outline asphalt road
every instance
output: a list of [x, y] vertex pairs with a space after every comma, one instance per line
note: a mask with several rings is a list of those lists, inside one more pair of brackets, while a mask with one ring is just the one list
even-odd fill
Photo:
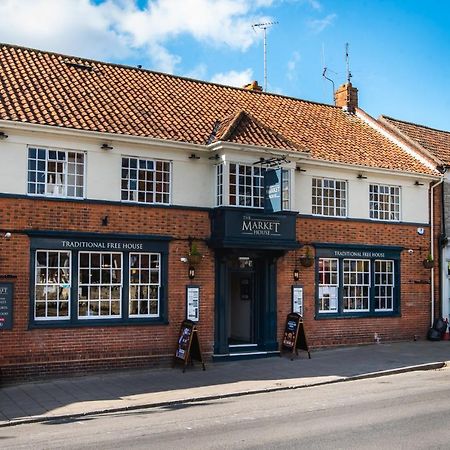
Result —
[[377, 378], [278, 392], [129, 412], [86, 417], [82, 419], [22, 425], [0, 429], [0, 449], [188, 449], [342, 449], [450, 449], [450, 368], [435, 371], [414, 372]]

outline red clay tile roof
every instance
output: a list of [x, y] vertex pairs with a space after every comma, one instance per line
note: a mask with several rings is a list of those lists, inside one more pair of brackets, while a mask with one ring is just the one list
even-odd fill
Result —
[[383, 123], [385, 123], [394, 127], [402, 134], [416, 142], [435, 157], [439, 159], [443, 164], [450, 165], [450, 131], [438, 130], [425, 126], [403, 121], [386, 116], [381, 116], [379, 120]]
[[266, 126], [251, 115], [243, 111], [239, 111], [238, 113], [225, 119], [221, 122], [216, 134], [212, 142], [225, 141], [243, 144], [247, 144], [250, 142], [255, 145], [280, 149], [286, 149], [292, 151], [309, 151], [306, 149], [301, 149], [296, 145], [278, 133]]
[[218, 123], [242, 110], [251, 115], [241, 120], [232, 139], [240, 143], [271, 146], [279, 145], [284, 149], [288, 142], [301, 151], [309, 150], [312, 159], [429, 174], [434, 172], [354, 115], [349, 114], [336, 107], [272, 94], [235, 88], [134, 68], [77, 58], [10, 45], [0, 44], [0, 119], [76, 129], [157, 138], [206, 145]]

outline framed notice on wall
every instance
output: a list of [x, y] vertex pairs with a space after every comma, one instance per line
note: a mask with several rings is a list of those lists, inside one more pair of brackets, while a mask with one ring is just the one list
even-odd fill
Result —
[[298, 314], [303, 317], [303, 286], [296, 285], [292, 285], [292, 312], [294, 312]]
[[13, 327], [13, 316], [12, 318], [13, 310], [13, 294], [14, 284], [7, 282], [3, 283], [3, 281], [0, 285], [0, 330], [11, 330]]
[[186, 316], [187, 320], [190, 320], [194, 322], [198, 322], [199, 318], [199, 312], [200, 290], [200, 286], [186, 286]]

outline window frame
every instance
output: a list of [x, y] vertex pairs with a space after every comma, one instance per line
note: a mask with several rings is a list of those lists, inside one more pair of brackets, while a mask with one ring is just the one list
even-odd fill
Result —
[[[232, 161], [225, 161], [215, 165], [215, 207], [227, 206], [241, 208], [259, 209], [260, 210], [264, 209], [264, 172], [268, 168], [244, 162]], [[251, 199], [251, 205], [239, 205], [239, 167], [249, 167], [252, 171], [252, 183], [250, 187], [252, 192]], [[282, 168], [282, 201], [283, 211], [292, 211], [292, 198], [293, 168]], [[255, 187], [254, 182], [254, 170], [255, 168], [261, 171], [260, 175], [255, 175], [260, 178], [261, 184], [255, 188], [260, 189], [260, 206], [255, 206], [255, 199], [253, 195], [253, 191]], [[232, 164], [236, 166], [236, 183], [231, 184], [231, 178], [232, 174], [231, 169]], [[230, 201], [231, 195], [235, 197], [235, 204]], [[235, 191], [233, 194], [231, 186], [235, 186]], [[248, 197], [244, 195], [244, 199]]]
[[[351, 244], [336, 246], [329, 244], [316, 244], [315, 267], [315, 319], [358, 317], [386, 317], [401, 316], [401, 276], [400, 269], [402, 248], [386, 246], [375, 247], [367, 246], [359, 246]], [[361, 260], [368, 261], [369, 272], [367, 272], [368, 280], [366, 284], [348, 284], [355, 287], [368, 286], [368, 308], [362, 309], [345, 309], [344, 260]], [[338, 260], [338, 308], [334, 311], [321, 310], [321, 300], [320, 293], [321, 283], [319, 267], [320, 268], [320, 259], [329, 260], [334, 258]], [[379, 262], [392, 264], [392, 270], [389, 275], [393, 284], [389, 286], [392, 292], [391, 296], [392, 308], [377, 308], [377, 294], [378, 290], [376, 266]], [[382, 251], [383, 256], [379, 257]]]
[[[76, 199], [80, 200], [86, 198], [86, 183], [87, 161], [87, 151], [81, 150], [67, 149], [35, 145], [27, 145], [27, 169], [26, 190], [27, 196], [39, 197], [71, 199]], [[58, 187], [58, 183], [49, 183], [48, 178], [51, 174], [55, 173], [55, 180], [58, 172], [49, 172], [49, 163], [63, 164], [64, 168], [62, 173], [66, 181], [61, 185], [65, 193], [61, 194], [57, 192]], [[75, 184], [68, 184], [69, 176], [75, 176]], [[75, 172], [71, 174], [68, 170], [70, 164], [75, 165]], [[82, 174], [77, 173], [77, 166], [83, 164]], [[38, 181], [38, 175], [43, 172], [44, 174], [44, 181]], [[39, 157], [39, 151], [45, 151], [45, 160]], [[44, 193], [38, 192], [38, 185], [44, 185]], [[60, 152], [65, 154], [65, 159], [61, 161], [58, 157]], [[70, 163], [69, 159], [70, 154], [75, 155], [75, 161]], [[39, 170], [39, 162], [45, 162], [45, 168]], [[68, 188], [74, 188], [74, 195], [68, 195]], [[50, 152], [55, 152], [56, 159], [50, 159]], [[82, 177], [82, 185], [77, 184], [77, 177]], [[31, 159], [30, 153], [33, 149], [36, 153], [35, 157]], [[82, 155], [83, 159], [82, 163], [78, 163], [78, 155]], [[34, 185], [36, 192], [30, 192], [30, 185]], [[49, 185], [53, 185], [55, 191], [49, 192]], [[82, 196], [77, 195], [77, 189], [82, 189]], [[31, 167], [33, 160], [36, 163], [34, 169]], [[30, 179], [33, 173], [35, 180]]]
[[[397, 185], [391, 185], [379, 183], [369, 183], [368, 191], [369, 213], [369, 219], [375, 221], [400, 222], [402, 217], [401, 210], [402, 203], [401, 200], [401, 186]], [[387, 203], [380, 200], [376, 201], [370, 198], [373, 195], [388, 195], [389, 199]], [[379, 188], [386, 189], [385, 188], [389, 189], [389, 193], [372, 192], [372, 188], [376, 188], [381, 189]], [[387, 211], [379, 208], [377, 209], [371, 207], [373, 206], [383, 204], [389, 206]], [[384, 217], [380, 218], [381, 213], [389, 215], [394, 214], [394, 215], [398, 214], [398, 217], [391, 218], [389, 217], [388, 218]], [[396, 196], [398, 199], [398, 205], [393, 200]], [[398, 211], [393, 210], [394, 206], [398, 206]], [[397, 190], [397, 193], [392, 193], [393, 188]], [[374, 217], [377, 215], [378, 217]]]
[[[168, 269], [169, 237], [157, 236], [135, 236], [117, 237], [116, 235], [99, 237], [91, 233], [74, 233], [70, 233], [70, 237], [54, 238], [53, 235], [67, 236], [67, 233], [53, 232], [51, 238], [39, 231], [30, 231], [30, 266], [29, 289], [29, 328], [81, 327], [86, 326], [110, 326], [156, 324], [154, 325], [168, 324]], [[78, 294], [81, 286], [79, 282], [80, 270], [79, 259], [82, 252], [99, 253], [121, 253], [122, 265], [122, 282], [120, 290], [120, 300], [121, 316], [80, 316], [78, 308]], [[70, 264], [71, 270], [70, 289], [69, 316], [57, 320], [44, 318], [37, 320], [34, 315], [36, 282], [36, 253], [40, 251], [71, 251]], [[131, 301], [129, 292], [130, 268], [129, 260], [132, 253], [153, 254], [159, 254], [159, 306], [158, 315], [146, 316], [130, 316], [130, 305]], [[111, 247], [95, 248], [80, 247], [62, 248], [67, 239], [71, 239], [76, 243], [85, 241], [99, 243], [105, 242], [104, 246], [112, 245]], [[138, 249], [126, 246], [130, 243], [139, 244], [142, 248]], [[122, 249], [114, 248], [114, 245], [123, 245]], [[79, 235], [88, 235], [88, 238], [80, 238]]]
[[[120, 178], [120, 201], [126, 203], [148, 205], [172, 205], [173, 178], [173, 164], [171, 160], [127, 155], [121, 155]], [[157, 172], [163, 175], [168, 172], [169, 179], [168, 181], [160, 180], [159, 182], [168, 187], [168, 192], [158, 192], [156, 188], [158, 180], [140, 180], [140, 174], [141, 170], [145, 174], [149, 172], [154, 172], [156, 178]], [[153, 184], [153, 191], [141, 190], [139, 188], [140, 181]], [[130, 186], [131, 179], [130, 175], [131, 170], [136, 170], [136, 188], [131, 190]], [[153, 196], [153, 201], [145, 201], [139, 200], [140, 193], [143, 193], [146, 198], [149, 194]], [[168, 164], [168, 171], [163, 170], [157, 171], [156, 166], [159, 164]], [[155, 169], [151, 170], [146, 167], [140, 167], [142, 161], [147, 165], [150, 161], [154, 166]], [[162, 200], [167, 196], [167, 201], [156, 201], [156, 196], [161, 194]], [[130, 165], [130, 160], [136, 160], [136, 168], [132, 168]], [[129, 163], [128, 167], [124, 167], [124, 159], [128, 159]], [[123, 177], [124, 170], [128, 170], [128, 178]], [[131, 193], [136, 194], [136, 200], [130, 198]], [[125, 192], [127, 194], [127, 198], [122, 198]], [[127, 183], [127, 188], [123, 188], [124, 183]]]
[[[323, 177], [319, 177], [313, 176], [311, 179], [311, 212], [313, 216], [322, 217], [344, 218], [348, 217], [348, 180]], [[344, 199], [340, 198], [339, 200], [344, 201], [345, 205], [344, 207], [335, 205], [338, 199], [336, 193], [338, 190], [344, 193]], [[324, 197], [324, 189], [333, 190], [333, 197]], [[325, 198], [329, 199], [333, 199], [334, 204], [332, 207], [328, 205], [325, 207], [324, 200]], [[326, 214], [323, 212], [325, 208], [333, 208], [335, 214]], [[331, 182], [335, 184], [333, 188], [323, 186], [324, 182], [330, 183]], [[336, 183], [343, 183], [344, 189], [336, 189]], [[321, 195], [314, 194], [314, 189], [321, 189]], [[313, 185], [316, 181], [321, 181], [321, 186]], [[343, 214], [336, 214], [337, 209], [343, 210]], [[315, 203], [315, 201], [320, 198], [321, 204]], [[321, 212], [314, 211], [315, 208], [320, 208]]]

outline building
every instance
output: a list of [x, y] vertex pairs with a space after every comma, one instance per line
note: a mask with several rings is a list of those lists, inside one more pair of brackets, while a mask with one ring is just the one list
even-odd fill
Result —
[[[397, 142], [357, 105], [357, 90], [348, 84], [340, 88], [336, 107], [262, 92], [254, 82], [248, 89], [239, 89], [133, 68], [8, 45], [0, 45], [0, 231], [0, 285], [2, 316], [0, 365], [4, 379], [165, 364], [173, 357], [180, 325], [187, 313], [187, 291], [199, 296], [197, 324], [204, 356], [229, 357], [241, 353], [266, 356], [278, 351], [286, 315], [295, 307], [303, 316], [310, 347], [366, 343], [382, 340], [413, 339], [414, 335], [424, 336], [430, 321], [430, 270], [422, 266], [431, 241], [429, 204], [432, 187], [441, 180], [433, 159]], [[263, 177], [272, 164], [282, 170], [281, 197], [283, 212], [264, 213]]]
[[434, 206], [441, 211], [442, 219], [436, 226], [435, 234], [438, 238], [435, 241], [433, 247], [435, 252], [439, 254], [439, 259], [442, 263], [440, 267], [439, 280], [438, 284], [441, 301], [438, 315], [448, 320], [450, 319], [450, 246], [448, 241], [450, 218], [450, 180], [448, 169], [450, 166], [450, 132], [448, 131], [434, 129], [426, 126], [403, 121], [386, 116], [380, 116], [379, 121], [396, 138], [404, 142], [428, 158], [434, 159], [437, 168], [444, 174], [442, 185], [437, 188], [440, 201]]

